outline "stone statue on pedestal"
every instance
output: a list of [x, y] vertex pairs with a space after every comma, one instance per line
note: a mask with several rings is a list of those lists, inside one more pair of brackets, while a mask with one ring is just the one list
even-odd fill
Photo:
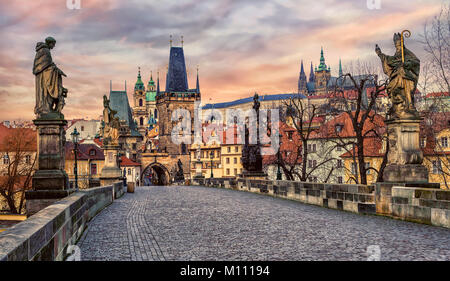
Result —
[[103, 132], [103, 141], [104, 145], [118, 145], [119, 133], [120, 123], [119, 118], [114, 115], [118, 112], [116, 111], [111, 109], [110, 106], [109, 101], [106, 96], [105, 94], [103, 98], [104, 102], [104, 106], [103, 115], [104, 126], [102, 130]]
[[67, 95], [68, 90], [62, 86], [62, 76], [68, 77], [55, 65], [52, 59], [50, 50], [54, 48], [56, 43], [55, 39], [51, 37], [46, 37], [45, 42], [38, 42], [36, 46], [36, 54], [33, 67], [33, 73], [36, 77], [36, 103], [34, 111], [38, 118], [42, 117], [51, 113], [58, 113], [57, 117], [61, 117], [61, 112], [64, 105], [64, 99]]
[[403, 40], [403, 34], [395, 33], [393, 38], [396, 49], [394, 56], [384, 55], [377, 44], [375, 50], [381, 60], [384, 73], [389, 76], [389, 82], [386, 89], [391, 100], [392, 104], [389, 114], [392, 119], [417, 119], [419, 116], [414, 103], [414, 94], [416, 90], [420, 69], [420, 61], [410, 50], [405, 47]]
[[401, 33], [395, 33], [393, 38], [396, 49], [396, 53], [392, 56], [386, 55], [382, 53], [378, 45], [376, 45], [375, 51], [380, 58], [384, 72], [389, 78], [387, 82], [386, 91], [390, 99], [392, 104], [385, 122], [387, 126], [389, 148], [387, 165], [384, 170], [383, 175], [383, 179], [385, 182], [410, 184], [415, 185], [426, 186], [432, 184], [428, 184], [428, 169], [422, 164], [423, 160], [423, 153], [419, 145], [419, 141], [420, 125], [421, 119], [414, 103], [414, 94], [416, 90], [420, 69], [420, 60], [409, 50], [405, 47], [404, 40], [404, 33], [409, 38], [410, 32], [406, 30]]

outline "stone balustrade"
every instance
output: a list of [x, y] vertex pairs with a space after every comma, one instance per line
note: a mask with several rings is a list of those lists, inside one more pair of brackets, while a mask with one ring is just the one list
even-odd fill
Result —
[[30, 261], [35, 260], [39, 261], [64, 260], [68, 255], [67, 251], [68, 245], [75, 245], [77, 241], [81, 236], [85, 228], [88, 221], [116, 199], [122, 196], [125, 192], [121, 181], [108, 186], [100, 187], [82, 190], [62, 199], [43, 209], [26, 220], [0, 233], [0, 261]]
[[348, 211], [361, 214], [367, 214], [382, 215], [405, 220], [450, 228], [450, 190], [445, 190], [434, 188], [406, 187], [400, 184], [384, 183], [379, 183], [372, 185], [338, 184], [315, 183], [291, 181], [278, 181], [225, 178], [194, 179], [192, 184], [233, 189], [269, 195], [334, 209]]

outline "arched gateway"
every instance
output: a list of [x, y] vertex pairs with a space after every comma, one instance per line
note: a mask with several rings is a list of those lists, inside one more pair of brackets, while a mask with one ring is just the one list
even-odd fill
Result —
[[170, 182], [170, 174], [168, 169], [163, 165], [159, 163], [155, 162], [150, 164], [144, 169], [144, 170], [141, 176], [142, 178], [142, 182], [146, 185], [168, 185]]

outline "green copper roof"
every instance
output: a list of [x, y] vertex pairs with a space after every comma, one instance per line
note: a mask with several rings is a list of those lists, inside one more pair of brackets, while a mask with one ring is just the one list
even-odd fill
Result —
[[155, 101], [156, 99], [156, 91], [147, 91], [146, 94], [146, 101]]
[[324, 55], [323, 52], [323, 48], [321, 48], [321, 53], [320, 62], [319, 66], [318, 66], [316, 71], [329, 71], [329, 69], [325, 63]]
[[141, 78], [140, 69], [139, 67], [139, 69], [137, 79], [137, 81], [135, 85], [135, 89], [143, 90], [144, 88], [144, 84]]

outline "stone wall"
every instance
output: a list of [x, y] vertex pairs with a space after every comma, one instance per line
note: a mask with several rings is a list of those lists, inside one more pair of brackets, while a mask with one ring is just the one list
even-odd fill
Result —
[[67, 247], [75, 244], [82, 234], [88, 221], [116, 199], [123, 195], [124, 191], [121, 181], [110, 186], [99, 187], [80, 191], [73, 194], [56, 202], [28, 218], [28, 219], [0, 233], [0, 261], [28, 261], [35, 260], [39, 261], [64, 260], [67, 255]]
[[298, 201], [304, 203], [362, 214], [382, 215], [405, 220], [450, 228], [450, 191], [434, 188], [406, 187], [398, 184], [378, 183], [374, 185], [336, 184], [313, 183], [292, 181], [279, 181], [221, 178], [208, 179], [194, 179], [191, 184], [233, 189], [269, 195]]

